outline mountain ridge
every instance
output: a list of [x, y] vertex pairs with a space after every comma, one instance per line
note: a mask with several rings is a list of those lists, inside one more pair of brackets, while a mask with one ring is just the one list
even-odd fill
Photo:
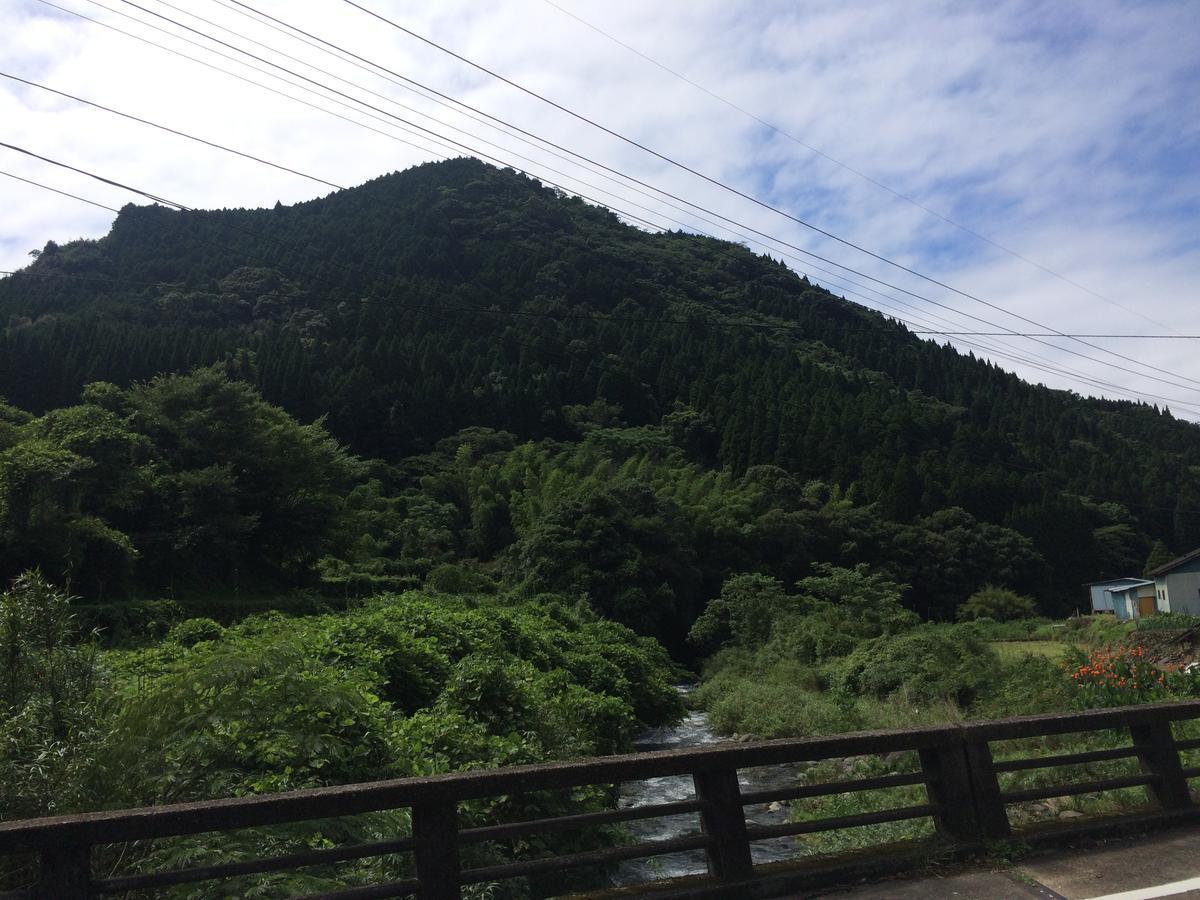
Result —
[[[897, 522], [953, 506], [1031, 536], [1054, 559], [1070, 559], [1059, 585], [1100, 569], [1103, 576], [1139, 569], [1155, 539], [1181, 552], [1200, 542], [1200, 430], [1151, 405], [1087, 398], [1025, 382], [993, 364], [910, 334], [904, 327], [808, 282], [782, 264], [737, 244], [676, 232], [650, 233], [622, 224], [611, 212], [562, 195], [522, 175], [462, 159], [420, 166], [286, 208], [187, 212], [127, 205], [104, 239], [47, 246], [29, 268], [0, 282], [0, 395], [34, 413], [76, 402], [83, 384], [101, 380], [124, 384], [224, 360], [272, 401], [305, 421], [324, 416], [331, 431], [358, 453], [395, 462], [426, 450], [465, 427], [499, 427], [525, 440], [570, 440], [603, 422], [655, 425], [681, 403], [713, 419], [715, 462], [740, 473], [753, 465], [774, 464], [798, 477], [830, 481]], [[1118, 545], [1070, 549], [1062, 526], [1087, 532], [1121, 530]], [[116, 282], [175, 282], [170, 287]]]

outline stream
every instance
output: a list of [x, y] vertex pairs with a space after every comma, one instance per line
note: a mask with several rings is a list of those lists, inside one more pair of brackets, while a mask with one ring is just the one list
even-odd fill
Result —
[[[698, 850], [625, 862], [616, 869], [612, 879], [613, 885], [631, 885], [654, 879], [705, 873], [707, 869], [704, 851]], [[636, 751], [678, 749], [714, 744], [723, 740], [711, 731], [705, 712], [692, 711], [679, 724], [652, 729], [643, 733], [635, 742]], [[619, 801], [620, 807], [636, 807], [692, 799], [694, 791], [691, 775], [654, 778], [622, 784]], [[670, 817], [633, 821], [626, 826], [635, 841], [664, 840], [699, 832], [698, 813]], [[790, 787], [795, 784], [801, 767], [788, 764], [740, 771], [739, 780], [744, 792]], [[753, 842], [752, 857], [756, 864], [789, 859], [798, 855], [794, 839], [786, 837]], [[764, 805], [746, 807], [747, 821], [769, 826], [787, 821], [787, 807], [775, 804], [773, 810]], [[690, 693], [690, 686], [679, 686], [682, 694]]]

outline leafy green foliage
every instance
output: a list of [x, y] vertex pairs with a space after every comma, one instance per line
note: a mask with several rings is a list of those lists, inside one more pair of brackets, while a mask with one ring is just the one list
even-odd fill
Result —
[[998, 622], [1032, 619], [1036, 614], [1036, 605], [1032, 598], [1020, 595], [1008, 589], [989, 584], [972, 594], [959, 608], [957, 614], [960, 620], [988, 619]]
[[994, 676], [998, 661], [991, 649], [964, 630], [948, 625], [925, 624], [904, 633], [882, 637], [860, 643], [845, 659], [838, 668], [839, 685], [855, 693], [871, 695], [881, 699], [900, 693], [914, 703], [923, 704], [947, 699], [964, 706], [970, 703]]
[[0, 819], [69, 810], [83, 799], [96, 745], [102, 735], [96, 719], [97, 665], [94, 635], [80, 634], [72, 618], [68, 597], [48, 584], [36, 571], [21, 575], [0, 597]]
[[[18, 548], [3, 569], [14, 575], [41, 549], [43, 567], [92, 599], [127, 588], [172, 580], [161, 559], [169, 549], [187, 559], [180, 581], [219, 580], [228, 588], [250, 576], [293, 579], [312, 564], [348, 595], [416, 586], [432, 568], [463, 553], [487, 562], [512, 543], [513, 496], [480, 482], [454, 501], [398, 501], [389, 472], [375, 471], [383, 491], [348, 504], [381, 518], [346, 533], [345, 547], [322, 540], [331, 461], [314, 432], [248, 427], [236, 389], [185, 381], [140, 390], [133, 405], [119, 392], [164, 373], [182, 374], [217, 363], [301, 422], [317, 422], [357, 453], [403, 467], [410, 460], [464, 430], [504, 429], [510, 442], [590, 441], [596, 434], [663, 426], [641, 449], [736, 477], [760, 467], [776, 468], [798, 488], [817, 480], [839, 493], [843, 531], [864, 528], [853, 553], [837, 555], [802, 540], [786, 551], [803, 518], [793, 509], [755, 513], [776, 531], [753, 558], [728, 565], [701, 589], [713, 597], [726, 573], [760, 569], [790, 585], [814, 558], [841, 565], [880, 564], [878, 531], [894, 531], [916, 610], [939, 619], [988, 580], [1037, 597], [1047, 611], [1069, 610], [1080, 582], [1131, 572], [1160, 540], [1178, 554], [1195, 544], [1200, 449], [1195, 427], [1149, 405], [1092, 400], [1027, 384], [988, 363], [909, 334], [900, 325], [816, 287], [778, 263], [733, 244], [680, 233], [648, 234], [520, 175], [466, 159], [418, 167], [288, 209], [188, 212], [126, 206], [105, 239], [58, 244], [0, 287], [0, 394], [37, 415], [81, 404], [90, 410], [39, 443], [19, 411], [0, 412], [0, 455], [19, 443], [13, 458], [0, 459], [5, 546]], [[685, 552], [675, 571], [661, 572], [631, 545], [650, 541], [638, 524], [671, 520], [673, 511], [617, 483], [606, 490], [555, 499], [544, 533], [524, 535], [539, 582], [560, 585], [574, 574], [544, 564], [543, 555], [568, 543], [554, 530], [576, 512], [593, 523], [581, 551], [613, 534], [618, 541], [591, 577], [606, 609], [689, 618], [693, 545], [668, 532], [655, 552]], [[87, 493], [88, 480], [106, 483], [123, 441], [181, 439], [182, 415], [218, 453], [162, 466], [148, 447], [129, 445], [141, 461], [115, 509]], [[152, 528], [172, 525], [171, 545], [149, 545], [130, 510], [145, 479], [162, 502]], [[611, 505], [629, 500], [636, 511], [610, 533]], [[293, 475], [317, 474], [313, 496], [294, 491]], [[279, 465], [291, 444], [317, 467]], [[233, 405], [200, 421], [197, 403]], [[72, 430], [97, 440], [60, 441]], [[357, 488], [343, 482], [332, 493], [342, 498]], [[246, 472], [265, 478], [259, 492]]]
[[[0, 729], [0, 817], [206, 799], [615, 752], [629, 748], [633, 735], [646, 726], [671, 722], [683, 712], [673, 684], [679, 673], [658, 644], [548, 595], [531, 602], [425, 594], [383, 595], [343, 614], [291, 617], [267, 612], [226, 627], [211, 619], [193, 618], [174, 624], [163, 641], [143, 648], [97, 652], [95, 640], [74, 630], [66, 597], [30, 574], [0, 598], [0, 632], [6, 663], [2, 700], [7, 713]], [[408, 830], [407, 813], [381, 813], [295, 827], [267, 828], [160, 841], [104, 856], [100, 863], [119, 872], [202, 864], [394, 837]], [[318, 890], [412, 875], [404, 861], [395, 858], [250, 880], [239, 888], [249, 895]], [[579, 790], [569, 795], [502, 797], [462, 804], [463, 821], [481, 823], [600, 808], [605, 799], [599, 790]], [[467, 851], [481, 864], [555, 848], [587, 848], [612, 836], [591, 833]]]

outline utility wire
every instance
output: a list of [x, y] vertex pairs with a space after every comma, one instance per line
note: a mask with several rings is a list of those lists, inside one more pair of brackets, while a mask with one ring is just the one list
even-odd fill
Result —
[[971, 236], [1090, 295], [1162, 328], [1173, 331], [1171, 326], [1164, 324], [1091, 289], [1080, 283], [931, 208], [909, 195], [897, 190], [753, 113], [743, 107], [657, 60], [551, 0], [543, 0], [550, 6], [612, 42], [766, 128], [878, 188]]
[[1052, 332], [1022, 333], [998, 332], [977, 332], [931, 331], [927, 332], [917, 331], [916, 334], [937, 334], [947, 336], [993, 336], [1016, 337], [1060, 337], [1106, 339], [1158, 339], [1181, 340], [1195, 340], [1200, 339], [1200, 335], [1192, 334], [1140, 334], [1094, 333], [1060, 334]]
[[[899, 286], [814, 253], [796, 245], [760, 231], [722, 215], [663, 189], [649, 184], [560, 145], [526, 131], [505, 120], [496, 117], [435, 91], [427, 86], [421, 85], [457, 104], [524, 133], [557, 149], [562, 150], [579, 159], [585, 160], [593, 164], [651, 190], [705, 212], [710, 215], [772, 241], [784, 245], [805, 255], [815, 258], [861, 277], [909, 295], [928, 303], [936, 305], [970, 319], [996, 327], [1005, 327], [957, 309], [946, 304], [939, 303], [926, 296], [908, 290]], [[484, 71], [533, 95], [558, 108], [565, 109], [558, 104], [539, 95], [498, 75], [485, 68], [474, 63], [396, 23], [368, 10], [351, 0], [343, 1], [356, 7], [406, 33], [411, 34], [421, 40]], [[412, 83], [420, 84], [397, 73], [393, 70], [346, 50], [287, 23], [266, 14], [238, 0], [230, 0], [235, 4], [256, 14], [281, 24], [296, 32], [315, 39], [341, 52], [349, 54], [369, 64]], [[1068, 337], [1065, 333], [1059, 330], [1049, 328], [1041, 323], [1012, 312], [1002, 307], [956, 289], [914, 271], [908, 270], [933, 283], [1005, 314], [1026, 322], [1036, 327], [1054, 331], [1055, 336], [1062, 337]], [[1197, 387], [1181, 384], [1177, 381], [1146, 375], [1123, 366], [1114, 367], [1130, 374], [1184, 389], [1194, 391]], [[1130, 360], [1131, 363], [1145, 369], [1157, 372], [1163, 375], [1180, 378], [1200, 387], [1200, 380], [1177, 374], [1137, 360]], [[1052, 344], [1046, 344], [1060, 352], [1065, 352], [1078, 357], [1102, 364], [1111, 366], [1111, 360], [1099, 360], [1093, 357]], [[1101, 352], [1108, 353], [1105, 349], [1077, 338], [1069, 338]], [[570, 112], [575, 116], [606, 131], [607, 129], [578, 114]], [[765, 205], [747, 195], [743, 195], [760, 205]], [[629, 141], [640, 147], [641, 145], [621, 136], [623, 140]], [[129, 0], [121, 0], [127, 4], [137, 6]], [[668, 161], [674, 164], [673, 160], [663, 157]], [[736, 189], [728, 188], [738, 194]], [[162, 18], [167, 18], [159, 14], [155, 14]], [[655, 151], [647, 150], [656, 155]], [[781, 213], [787, 217], [788, 213]], [[707, 177], [700, 175], [703, 179]], [[679, 164], [683, 168], [688, 168]], [[871, 255], [869, 251], [864, 251]]]
[[[247, 84], [253, 85], [261, 89], [371, 131], [434, 157], [442, 159], [450, 158], [423, 145], [417, 144], [315, 104], [190, 55], [84, 14], [59, 5], [49, 0], [38, 0], [43, 4], [152, 47], [182, 58]], [[198, 43], [172, 33], [91, 0], [86, 0], [97, 6], [199, 48], [253, 69], [295, 87], [299, 87], [264, 70], [258, 69]], [[310, 89], [300, 88], [323, 99], [340, 102]], [[346, 108], [358, 110], [344, 103], [339, 103]]]
[[[57, 194], [110, 211], [114, 213], [119, 213], [118, 209], [97, 202], [14, 174], [6, 171], [0, 171], [0, 175], [2, 175]], [[13, 274], [11, 273], [0, 273], [1, 274]]]
[[[1056, 374], [1064, 375], [1070, 377], [1073, 375], [1080, 380], [1082, 380], [1090, 384], [1106, 387], [1110, 387], [1112, 389], [1124, 394], [1130, 395], [1135, 397], [1139, 396], [1137, 392], [1130, 391], [1119, 386], [1112, 384], [1108, 382], [1100, 382], [1090, 377], [1079, 374], [1073, 373], [1055, 368], [1057, 369], [1051, 370]], [[261, 59], [261, 57], [258, 57], [253, 54], [250, 54], [245, 51], [221, 41], [214, 39], [209, 36], [203, 34], [203, 32], [199, 32], [194, 29], [188, 29], [194, 32], [209, 39], [235, 50], [251, 57], [257, 59], [291, 74], [295, 74], [285, 68]], [[473, 148], [456, 141], [450, 141], [453, 143], [464, 149], [469, 153], [473, 155], [481, 155], [498, 163], [502, 165], [512, 165], [487, 154], [481, 153]], [[930, 300], [927, 298], [920, 298], [937, 305], [942, 306], [958, 315], [964, 315], [969, 318], [972, 318], [985, 323], [986, 324], [995, 324], [993, 323], [987, 322], [987, 320], [982, 320], [977, 317], [956, 310], [952, 307], [948, 307], [943, 304], [939, 304], [935, 301]], [[1091, 357], [1078, 353], [1074, 351], [1067, 350], [1066, 348], [1059, 348], [1054, 345], [1043, 341], [1043, 342], [1055, 349], [1061, 350], [1064, 352], [1070, 353], [1095, 362], [1100, 362], [1099, 360], [1095, 360]], [[641, 222], [649, 227], [654, 228], [661, 227], [651, 223], [650, 223], [645, 220], [633, 215], [626, 212], [621, 213], [631, 219]], [[1167, 400], [1165, 401], [1180, 404], [1185, 404], [1188, 402], [1182, 400], [1170, 398], [1161, 397], [1160, 395], [1149, 394], [1145, 394], [1145, 395], [1153, 398]], [[562, 189], [569, 190], [569, 189], [563, 187], [548, 179], [542, 179], [553, 185]], [[319, 82], [315, 82], [311, 79], [304, 79], [328, 90], [333, 90], [324, 85], [320, 85]], [[347, 97], [348, 99], [352, 99], [360, 103], [364, 102], [356, 98], [350, 97], [350, 95], [341, 94], [341, 92], [333, 91]], [[992, 348], [985, 348], [981, 347], [980, 349], [984, 350], [986, 352], [995, 353], [999, 352]], [[1025, 363], [1030, 364], [1026, 359], [1019, 357], [1012, 357], [1018, 360]], [[161, 18], [166, 19], [174, 24], [178, 24], [166, 17], [162, 16], [159, 14], [154, 14]], [[1175, 386], [1186, 387], [1186, 386], [1178, 384], [1174, 382], [1165, 382]], [[1032, 364], [1037, 368], [1048, 371], [1052, 371], [1046, 369], [1042, 366], [1038, 366], [1037, 364]], [[579, 195], [592, 202], [597, 202], [593, 200], [585, 195]], [[379, 109], [376, 107], [374, 107], [369, 104], [363, 104], [372, 109]], [[109, 9], [108, 7], [104, 7], [103, 4], [96, 3], [95, 5], [100, 5], [102, 8]], [[157, 28], [157, 26], [149, 25], [154, 28], [161, 31], [162, 29]], [[384, 113], [388, 115], [393, 115], [385, 112], [387, 111], [379, 110]], [[429, 129], [422, 128], [423, 131], [429, 132]], [[168, 50], [168, 52], [175, 52], [177, 51], [172, 51], [167, 48], [162, 48]], [[1002, 351], [998, 353], [1002, 356], [1005, 355]], [[89, 2], [94, 2], [94, 0], [89, 0]], [[841, 264], [832, 263], [835, 265], [839, 265]], [[43, 2], [47, 2], [47, 0], [43, 0]], [[135, 6], [137, 4], [129, 4]], [[136, 8], [142, 9], [140, 6]], [[109, 10], [110, 12], [114, 12], [113, 10]], [[181, 26], [186, 28], [189, 26]], [[283, 96], [291, 96], [286, 94]], [[394, 116], [392, 118], [400, 118]], [[399, 121], [407, 121], [402, 119]], [[1130, 372], [1130, 374], [1138, 374], [1134, 373]], [[148, 23], [140, 23], [143, 24], [150, 24]], [[207, 50], [210, 48], [203, 48]], [[298, 76], [303, 78], [305, 76]], [[133, 21], [139, 21], [138, 19]], [[185, 37], [184, 40], [188, 40]], [[209, 52], [215, 52], [214, 50]], [[437, 134], [433, 132], [429, 133]], [[906, 293], [912, 293], [908, 292], [904, 291]], [[913, 296], [919, 296], [918, 294]], [[1129, 369], [1124, 371], [1130, 371]], [[808, 252], [806, 251], [800, 251], [803, 252]], [[158, 46], [162, 45], [155, 45]], [[904, 290], [900, 289], [902, 291]]]
[[866, 248], [718, 179], [697, 170], [593, 119], [551, 99], [404, 26], [352, 0], [342, 0], [347, 4], [436, 49], [570, 116], [717, 187], [870, 257], [944, 289], [1039, 327], [1043, 325]]
[[83, 98], [0, 70], [1, 76], [24, 84], [118, 116], [131, 120], [246, 159], [340, 190], [345, 190], [343, 186], [326, 180], [218, 143], [127, 113], [112, 108]]
[[[204, 34], [204, 33], [185, 25], [181, 25], [168, 17], [153, 12], [152, 14], [167, 21], [189, 30], [199, 35], [243, 54], [272, 66], [290, 74], [296, 75], [301, 78], [324, 89], [340, 95], [366, 106], [370, 109], [374, 109], [408, 124], [407, 120], [401, 119], [393, 114], [388, 113], [384, 110], [379, 110], [379, 108], [346, 94], [314, 81], [306, 76], [298, 75], [298, 73], [292, 73], [290, 70], [257, 56], [220, 40]], [[862, 274], [869, 279], [896, 289], [904, 293], [910, 294], [913, 296], [935, 305], [940, 306], [952, 312], [957, 315], [959, 315], [982, 322], [985, 324], [993, 325], [996, 323], [992, 323], [985, 319], [962, 312], [952, 307], [941, 304], [928, 298], [915, 294], [914, 293], [887, 283], [869, 276], [864, 273], [858, 273], [857, 271], [841, 265], [830, 260], [824, 260], [824, 258], [819, 256], [815, 258], [821, 259], [841, 268], [845, 268], [849, 271], [855, 272], [857, 274]], [[1057, 368], [1053, 370], [1056, 374], [1065, 375], [1070, 378], [1073, 375], [1080, 380], [1084, 381], [1089, 384], [1098, 385], [1111, 388], [1123, 394], [1129, 395], [1137, 397], [1138, 393], [1129, 390], [1116, 385], [1114, 385], [1108, 382], [1100, 382], [1093, 378], [1080, 374], [1062, 370]], [[474, 148], [471, 147], [460, 142], [445, 138], [439, 135], [437, 136], [442, 138], [443, 140], [447, 140], [456, 145], [466, 150], [468, 154], [482, 156], [495, 162], [501, 165], [512, 165], [512, 164], [496, 158], [485, 153], [482, 153]], [[1061, 352], [1065, 352], [1094, 362], [1101, 362], [1111, 367], [1111, 361], [1098, 360], [1085, 354], [1081, 354], [1075, 351], [1070, 350], [1066, 348], [1061, 348], [1056, 345], [1044, 341], [1040, 341], [1041, 343], [1045, 343], [1049, 346]], [[633, 215], [626, 212], [622, 212], [626, 217], [644, 224], [651, 228], [657, 228], [662, 227], [648, 222], [644, 219]], [[1145, 396], [1153, 397], [1153, 398], [1166, 400], [1166, 401], [1178, 404], [1185, 404], [1188, 402], [1183, 400], [1162, 397], [1159, 395], [1150, 394], [1146, 393]], [[1164, 379], [1153, 379], [1161, 381], [1165, 383], [1173, 385], [1171, 386], [1183, 387], [1187, 390], [1187, 385], [1181, 385], [1176, 382], [1168, 381]], [[782, 242], [778, 239], [752, 229], [749, 230], [754, 231], [759, 234], [763, 234], [767, 238], [781, 243], [785, 243], [785, 245], [795, 247], [795, 245], [786, 244], [786, 242]], [[986, 348], [980, 347], [983, 351], [991, 353], [997, 353], [1002, 356], [1006, 355], [1001, 351], [997, 351], [993, 348]], [[565, 190], [571, 190], [548, 179], [544, 178], [541, 179], [548, 183]], [[157, 30], [161, 31], [164, 30], [149, 23], [144, 23], [136, 19], [133, 21], [137, 21], [141, 24], [148, 25], [148, 27], [154, 28]], [[89, 0], [89, 1], [111, 12], [115, 12], [102, 4], [94, 2], [96, 0]], [[434, 135], [438, 134], [420, 126], [415, 126], [423, 131]], [[1119, 366], [1116, 368], [1122, 368], [1123, 371], [1130, 372], [1128, 373], [1138, 375], [1139, 373], [1131, 372], [1133, 371]], [[807, 255], [815, 255], [797, 247], [796, 249]], [[579, 195], [592, 202], [597, 202], [585, 195], [581, 194]], [[1020, 357], [1012, 357], [1026, 363], [1028, 363], [1028, 361]], [[211, 51], [211, 48], [202, 48], [209, 52], [217, 52], [220, 56], [219, 51]], [[1046, 370], [1045, 367], [1034, 364], [1036, 368]], [[136, 4], [128, 4], [134, 6], [139, 9], [145, 10]], [[578, 157], [580, 155], [568, 150], [573, 155]], [[177, 51], [172, 51], [168, 48], [162, 48], [168, 50], [168, 52], [175, 52]], [[601, 164], [597, 164], [604, 168], [609, 168]], [[630, 176], [626, 176], [621, 173], [617, 173], [623, 175], [621, 176], [627, 178]], [[688, 201], [682, 201], [687, 202], [692, 206], [696, 206]], [[724, 219], [725, 217], [715, 214], [720, 218]], [[310, 68], [316, 68], [321, 71], [318, 67], [310, 66]], [[292, 83], [287, 82], [292, 86], [297, 86]], [[179, 38], [176, 34], [171, 36]], [[184, 41], [189, 40], [186, 38], [182, 38]], [[48, 0], [42, 0], [42, 2], [48, 2]], [[240, 3], [237, 5], [246, 6]], [[521, 169], [518, 167], [514, 166], [514, 168]], [[194, 43], [196, 42], [188, 41], [190, 43]], [[238, 0], [234, 0], [234, 2], [238, 2]], [[308, 91], [312, 89], [304, 89]], [[283, 96], [291, 96], [286, 94]], [[164, 32], [169, 34], [171, 32]], [[372, 65], [378, 65], [373, 63], [372, 63]], [[617, 170], [610, 170], [615, 172]], [[128, 0], [124, 1], [128, 3]], [[278, 77], [277, 75], [272, 77]], [[502, 119], [497, 121], [503, 121]], [[364, 127], [370, 127], [369, 125]], [[576, 190], [575, 193], [579, 193]], [[733, 221], [732, 219], [727, 221]], [[690, 227], [689, 225], [684, 227]], [[1144, 376], [1139, 376], [1140, 377], [1146, 377]]]
[[86, 176], [111, 186], [119, 188], [139, 195], [149, 199], [156, 203], [186, 211], [191, 211], [191, 208], [128, 185], [122, 183], [50, 158], [21, 147], [0, 141], [0, 146], [39, 160]]

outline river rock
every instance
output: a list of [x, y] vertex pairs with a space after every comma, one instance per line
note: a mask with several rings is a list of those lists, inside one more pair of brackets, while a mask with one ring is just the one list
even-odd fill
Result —
[[1058, 815], [1058, 819], [1073, 819], [1083, 817], [1085, 814], [1077, 810], [1069, 809], [1061, 811]]

